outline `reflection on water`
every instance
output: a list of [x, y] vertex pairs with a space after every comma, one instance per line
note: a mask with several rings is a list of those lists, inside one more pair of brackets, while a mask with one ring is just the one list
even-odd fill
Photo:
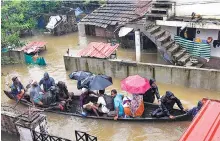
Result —
[[[121, 122], [98, 120], [86, 119], [67, 116], [54, 114], [50, 113], [46, 113], [48, 118], [49, 132], [54, 135], [58, 135], [62, 137], [70, 139], [74, 139], [74, 131], [76, 130], [85, 131], [92, 135], [97, 136], [99, 140], [115, 141], [122, 140], [120, 141], [129, 140], [133, 141], [146, 140], [152, 141], [156, 140], [171, 141], [178, 140], [182, 133], [189, 124], [189, 122], [163, 123], [154, 123], [132, 122]], [[31, 38], [27, 38], [24, 40], [31, 41], [47, 41], [47, 51], [43, 52], [40, 56], [43, 56], [47, 62], [48, 65], [46, 67], [42, 67], [30, 65], [14, 65], [6, 66], [2, 67], [2, 71], [3, 75], [1, 78], [2, 83], [1, 84], [2, 89], [7, 89], [6, 83], [11, 83], [11, 78], [16, 74], [25, 86], [32, 78], [38, 81], [43, 77], [43, 74], [46, 70], [56, 81], [65, 81], [70, 91], [73, 91], [79, 94], [79, 91], [76, 90], [76, 82], [69, 79], [67, 75], [71, 72], [66, 72], [64, 66], [63, 56], [66, 52], [69, 47], [70, 53], [74, 55], [82, 48], [86, 47], [86, 43], [87, 44], [92, 41], [101, 41], [106, 42], [106, 40], [101, 38], [93, 37], [78, 37], [78, 33], [74, 33], [58, 37], [56, 36], [45, 35], [35, 36]], [[220, 92], [209, 91], [196, 89], [190, 89], [188, 88], [163, 84], [158, 84], [160, 93], [164, 94], [166, 90], [172, 91], [176, 96], [180, 98], [182, 102], [185, 107], [190, 108], [196, 105], [197, 101], [202, 98], [205, 97], [220, 99]], [[119, 59], [128, 60], [135, 60], [135, 54], [134, 50], [127, 50], [119, 48], [117, 52]], [[158, 63], [161, 58], [154, 54], [142, 53], [141, 60], [145, 62], [151, 62]], [[109, 94], [111, 89], [116, 88], [122, 95], [127, 93], [120, 91], [120, 80], [116, 78], [113, 79], [114, 84], [105, 91]], [[2, 92], [1, 99], [2, 97], [1, 103], [14, 104], [13, 100], [9, 100]], [[19, 109], [25, 107], [18, 106]]]

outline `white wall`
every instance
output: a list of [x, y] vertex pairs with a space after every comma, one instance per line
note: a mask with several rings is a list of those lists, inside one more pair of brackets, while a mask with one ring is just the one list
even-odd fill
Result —
[[[218, 39], [218, 33], [220, 30], [212, 30], [208, 29], [210, 30], [202, 29], [197, 29], [196, 33], [196, 37], [201, 38], [203, 40], [207, 40], [208, 37], [212, 37], [213, 39], [212, 43], [210, 44], [211, 46], [211, 56], [220, 57], [220, 47], [216, 47], [215, 49], [213, 46], [213, 41]], [[197, 31], [200, 31], [200, 34], [197, 33]]]
[[[196, 39], [197, 37], [203, 40], [207, 40], [208, 37], [212, 37], [213, 39], [212, 43], [210, 44], [211, 46], [211, 56], [218, 57], [220, 57], [220, 47], [218, 47], [214, 48], [213, 45], [213, 41], [218, 39], [218, 33], [220, 30], [209, 29], [197, 29], [196, 32]], [[171, 34], [171, 38], [174, 39], [174, 36], [177, 35], [177, 27], [165, 26], [161, 26], [161, 28], [170, 32]], [[200, 34], [197, 33], [198, 30], [200, 31]]]
[[175, 1], [176, 3], [176, 16], [190, 16], [194, 11], [197, 15], [198, 14], [202, 15], [202, 17], [207, 18], [213, 18], [220, 19], [220, 9], [219, 11], [220, 5], [220, 0], [169, 0], [171, 1]]

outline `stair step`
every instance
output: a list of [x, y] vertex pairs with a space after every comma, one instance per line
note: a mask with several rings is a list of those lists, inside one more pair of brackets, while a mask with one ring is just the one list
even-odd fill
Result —
[[159, 8], [153, 7], [152, 9], [151, 7], [151, 11], [160, 11], [167, 12], [169, 8]]
[[159, 31], [151, 35], [153, 36], [157, 39], [161, 37], [162, 37], [165, 32], [165, 30], [159, 30]]
[[166, 14], [156, 13], [158, 14], [154, 13], [147, 13], [146, 16], [151, 17], [161, 17], [159, 18], [167, 17], [167, 15]]
[[169, 34], [165, 34], [157, 40], [160, 42], [163, 42], [170, 39], [171, 36]]
[[186, 61], [187, 63], [190, 59], [191, 55], [190, 56], [187, 52], [185, 55], [178, 60], [178, 64], [182, 66], [186, 64]]
[[192, 65], [194, 64], [190, 61], [187, 61], [189, 62], [185, 62], [187, 63], [183, 66], [188, 67], [194, 66]]
[[146, 31], [149, 32], [151, 34], [152, 34], [158, 31], [159, 29], [160, 31], [160, 26], [155, 26], [151, 28]]
[[185, 55], [186, 51], [185, 49], [181, 49], [173, 55], [174, 60], [178, 60], [179, 59]]
[[171, 40], [167, 42], [162, 45], [163, 47], [167, 49], [171, 47], [175, 42], [176, 41]]
[[176, 44], [173, 45], [173, 46], [168, 49], [168, 51], [172, 56], [180, 47], [180, 46]]
[[170, 2], [163, 2], [159, 1], [157, 2], [152, 2], [153, 5], [172, 5], [174, 3]]

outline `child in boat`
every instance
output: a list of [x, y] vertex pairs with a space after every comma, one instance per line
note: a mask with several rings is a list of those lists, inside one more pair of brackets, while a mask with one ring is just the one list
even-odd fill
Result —
[[128, 117], [132, 116], [131, 115], [130, 107], [131, 105], [131, 98], [130, 98], [126, 96], [123, 98], [123, 104], [125, 116], [125, 118]]

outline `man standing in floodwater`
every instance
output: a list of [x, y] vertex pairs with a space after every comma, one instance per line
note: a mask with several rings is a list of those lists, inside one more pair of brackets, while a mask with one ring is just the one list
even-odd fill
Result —
[[44, 74], [44, 77], [40, 80], [39, 85], [40, 87], [43, 83], [43, 86], [44, 92], [48, 92], [51, 87], [51, 86], [55, 86], [55, 82], [53, 78], [49, 76], [49, 75], [46, 71]]

